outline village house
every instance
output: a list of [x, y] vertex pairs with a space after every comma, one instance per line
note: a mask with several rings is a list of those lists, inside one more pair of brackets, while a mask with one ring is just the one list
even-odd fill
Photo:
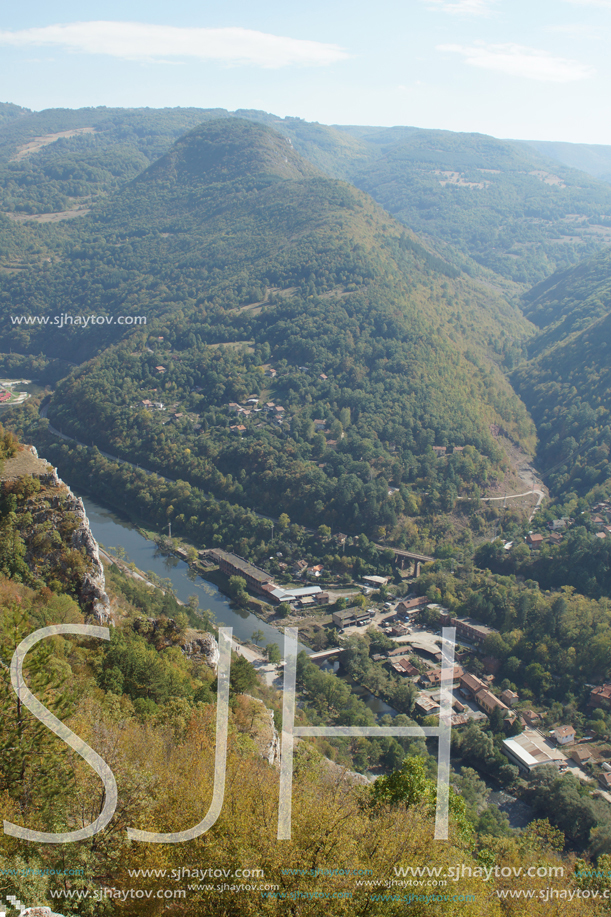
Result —
[[530, 727], [535, 726], [540, 720], [540, 716], [535, 711], [529, 710], [520, 711], [520, 719], [523, 725]]
[[471, 718], [468, 713], [456, 713], [451, 716], [451, 723], [452, 727], [456, 727], [468, 724], [468, 723]]
[[402, 658], [394, 661], [390, 662], [390, 667], [399, 674], [406, 677], [415, 677], [419, 675], [419, 671], [407, 658]]
[[442, 626], [452, 626], [456, 627], [457, 635], [473, 643], [482, 643], [488, 635], [499, 632], [496, 629], [489, 627], [470, 617], [453, 617], [447, 612], [443, 612], [440, 617], [440, 622]]
[[[442, 668], [436, 668], [429, 671], [420, 677], [419, 682], [422, 686], [436, 687], [441, 685]], [[453, 668], [453, 674], [452, 679], [453, 683], [458, 682], [465, 672], [462, 667], [456, 664]]]
[[611, 707], [611, 684], [608, 683], [601, 686], [596, 687], [592, 689], [588, 703], [588, 706], [593, 707], [599, 707], [603, 709]]
[[572, 726], [564, 725], [552, 730], [551, 736], [559, 745], [563, 745], [571, 743], [575, 741], [575, 731]]
[[407, 617], [411, 618], [416, 616], [429, 602], [426, 596], [422, 596], [413, 598], [401, 600], [396, 606], [395, 611], [399, 617]]
[[576, 746], [569, 752], [569, 758], [576, 762], [578, 765], [582, 766], [592, 760], [592, 751], [586, 746]]
[[507, 706], [489, 690], [485, 688], [477, 693], [475, 696], [476, 704], [489, 715], [497, 708], [507, 712]]
[[433, 446], [432, 448], [436, 455], [439, 456], [443, 456], [445, 455], [447, 451], [447, 447], [443, 446]]
[[516, 703], [518, 702], [519, 698], [518, 694], [508, 689], [507, 689], [501, 693], [500, 698], [503, 703], [508, 707], [512, 707]]
[[536, 533], [530, 533], [526, 538], [526, 542], [531, 548], [535, 550], [540, 548], [544, 541], [544, 536], [540, 534]]
[[440, 705], [427, 694], [421, 694], [416, 698], [415, 705], [416, 711], [422, 715], [426, 716], [438, 714], [440, 711]]
[[365, 611], [358, 607], [351, 608], [332, 613], [332, 621], [335, 626], [340, 629], [352, 626], [363, 626], [371, 621], [371, 613], [369, 610]]
[[478, 678], [467, 671], [460, 679], [459, 690], [466, 698], [475, 698], [476, 694], [481, 691], [486, 689], [486, 684]]
[[600, 786], [607, 791], [611, 789], [611, 773], [605, 772], [599, 774], [597, 778]]
[[404, 636], [409, 633], [408, 628], [401, 624], [396, 624], [386, 629], [387, 635], [393, 637], [397, 637]]

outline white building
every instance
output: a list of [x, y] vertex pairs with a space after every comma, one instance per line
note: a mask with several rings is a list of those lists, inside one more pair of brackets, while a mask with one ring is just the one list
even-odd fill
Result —
[[512, 764], [517, 765], [521, 771], [529, 773], [537, 767], [548, 765], [559, 767], [568, 763], [565, 755], [539, 732], [533, 729], [525, 729], [521, 734], [504, 740], [502, 744], [502, 750]]

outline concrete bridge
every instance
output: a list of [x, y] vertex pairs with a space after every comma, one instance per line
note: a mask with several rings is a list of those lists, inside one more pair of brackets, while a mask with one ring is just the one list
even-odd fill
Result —
[[336, 647], [329, 649], [325, 650], [314, 653], [308, 656], [308, 659], [317, 663], [324, 660], [340, 654], [344, 651], [344, 647]]
[[376, 544], [375, 546], [380, 550], [391, 550], [394, 555], [394, 564], [401, 570], [410, 569], [412, 576], [419, 576], [421, 564], [425, 563], [434, 562], [435, 558], [427, 555], [423, 555], [411, 552], [385, 545]]

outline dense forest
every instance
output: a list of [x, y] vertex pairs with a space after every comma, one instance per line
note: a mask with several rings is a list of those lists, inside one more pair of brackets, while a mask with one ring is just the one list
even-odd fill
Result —
[[536, 422], [539, 438], [539, 461], [546, 480], [555, 494], [565, 497], [572, 493], [590, 497], [590, 501], [605, 499], [609, 494], [609, 450], [611, 446], [611, 384], [608, 351], [611, 344], [611, 259], [607, 251], [568, 271], [556, 274], [532, 290], [524, 300], [524, 313], [541, 330], [529, 343], [530, 360], [515, 372], [513, 382]]
[[[56, 109], [34, 112], [5, 104], [0, 129], [0, 182], [3, 196], [0, 210], [15, 214], [30, 215], [86, 209], [100, 197], [120, 187], [165, 153], [180, 136], [200, 123], [216, 119], [245, 119], [263, 124], [290, 141], [291, 147], [328, 175], [350, 181], [370, 194], [411, 230], [425, 234], [457, 266], [476, 274], [484, 271], [501, 282], [528, 286], [604, 247], [608, 235], [609, 187], [585, 174], [589, 162], [555, 154], [554, 147], [499, 140], [483, 135], [405, 128], [334, 127], [257, 111], [189, 108], [124, 110], [108, 108]], [[56, 138], [41, 145], [40, 138]]]
[[[5, 276], [0, 294], [6, 310], [14, 303], [41, 316], [59, 314], [68, 295], [73, 305], [114, 315], [148, 315], [146, 334], [136, 330], [114, 345], [122, 326], [14, 327], [11, 336], [16, 348], [62, 358], [100, 354], [69, 375], [55, 391], [47, 412], [52, 423], [66, 433], [215, 495], [272, 515], [279, 505], [293, 519], [313, 526], [324, 523], [377, 537], [402, 534], [401, 517], [416, 513], [419, 493], [426, 491], [431, 510], [450, 510], [458, 497], [505, 474], [505, 459], [489, 430], [495, 422], [532, 449], [533, 427], [500, 368], [522, 345], [528, 330], [517, 310], [487, 288], [463, 276], [402, 229], [365, 196], [344, 183], [325, 178], [271, 129], [241, 120], [212, 121], [186, 135], [175, 147], [117, 195], [109, 197], [82, 223], [79, 242], [46, 270]], [[242, 410], [233, 425], [230, 404], [258, 399], [252, 411]], [[438, 461], [433, 446], [444, 447], [449, 455]]]

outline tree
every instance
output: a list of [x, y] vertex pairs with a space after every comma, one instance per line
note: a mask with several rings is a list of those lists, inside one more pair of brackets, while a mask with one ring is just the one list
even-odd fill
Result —
[[265, 648], [265, 652], [268, 659], [270, 663], [274, 664], [278, 664], [282, 660], [282, 656], [279, 648], [276, 643], [271, 643], [273, 644], [268, 644]]
[[494, 752], [494, 743], [491, 735], [484, 733], [476, 723], [470, 722], [460, 734], [460, 744], [461, 750], [465, 756], [474, 761], [482, 763], [493, 756]]
[[469, 767], [461, 767], [460, 775], [456, 779], [457, 787], [465, 801], [467, 806], [467, 810], [470, 816], [475, 822], [477, 816], [483, 811], [486, 806], [487, 800], [490, 793], [485, 783], [479, 776], [475, 770]]
[[281, 602], [277, 608], [277, 613], [279, 617], [284, 618], [288, 617], [291, 613], [291, 607], [289, 603], [285, 602]]
[[489, 717], [489, 722], [490, 730], [494, 735], [504, 733], [504, 729], [505, 713], [501, 707], [495, 707]]
[[256, 645], [260, 644], [264, 637], [264, 633], [260, 628], [252, 632], [251, 639]]
[[248, 596], [246, 589], [246, 580], [242, 577], [233, 575], [229, 578], [228, 585], [228, 591], [230, 596], [237, 602], [241, 604], [247, 600]]
[[418, 757], [406, 757], [400, 769], [387, 776], [378, 778], [374, 783], [371, 790], [372, 803], [377, 804], [383, 804], [396, 805], [400, 803], [410, 806], [422, 801], [432, 804], [436, 794], [436, 784], [427, 776], [423, 758]]
[[231, 691], [236, 694], [241, 694], [245, 693], [255, 685], [257, 681], [257, 673], [251, 664], [241, 655], [236, 658], [232, 659], [230, 678], [230, 683]]
[[200, 614], [200, 609], [199, 600], [198, 596], [194, 594], [188, 597], [187, 604], [190, 610], [195, 614]]

